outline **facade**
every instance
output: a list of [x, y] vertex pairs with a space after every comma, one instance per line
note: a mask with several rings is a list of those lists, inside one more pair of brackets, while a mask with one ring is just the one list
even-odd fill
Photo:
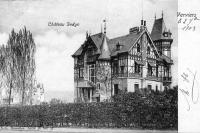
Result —
[[97, 34], [91, 35], [86, 34], [86, 40], [80, 47], [72, 56], [74, 59], [74, 92], [75, 102], [85, 102], [102, 101], [109, 98], [113, 95], [123, 92], [140, 92], [152, 90], [157, 90], [162, 91], [169, 88], [171, 84], [172, 80], [171, 71], [171, 66], [173, 62], [171, 58], [171, 45], [173, 41], [171, 37], [172, 33], [166, 27], [164, 22], [163, 15], [158, 19], [155, 18], [154, 24], [151, 33], [148, 32], [146, 25], [146, 21], [141, 20], [141, 25], [130, 29], [129, 34], [122, 36], [116, 38], [110, 39], [106, 36], [106, 31]]

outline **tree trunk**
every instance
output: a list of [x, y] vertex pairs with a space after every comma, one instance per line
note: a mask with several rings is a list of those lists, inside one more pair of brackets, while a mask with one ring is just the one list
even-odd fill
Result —
[[11, 100], [12, 88], [12, 82], [11, 80], [10, 84], [9, 97], [9, 104], [8, 102], [9, 106], [11, 104]]
[[24, 105], [25, 92], [25, 71], [24, 69], [23, 76], [23, 81], [22, 88], [23, 86], [22, 91], [22, 105]]

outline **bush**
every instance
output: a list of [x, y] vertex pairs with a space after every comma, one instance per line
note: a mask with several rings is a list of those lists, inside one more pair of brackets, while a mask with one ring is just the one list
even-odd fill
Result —
[[75, 103], [52, 105], [45, 104], [41, 105], [32, 106], [10, 107], [0, 107], [0, 126], [38, 127], [62, 127], [75, 126], [82, 127], [99, 128], [103, 127], [110, 128], [134, 128], [157, 129], [177, 129], [178, 116], [177, 107], [177, 99], [175, 98], [176, 94], [172, 90], [158, 94], [153, 92], [145, 96], [141, 94], [134, 93], [130, 93], [118, 95], [112, 97], [112, 102], [90, 103]]

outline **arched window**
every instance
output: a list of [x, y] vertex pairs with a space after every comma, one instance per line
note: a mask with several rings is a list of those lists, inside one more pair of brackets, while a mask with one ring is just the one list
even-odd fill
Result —
[[150, 55], [150, 47], [148, 45], [147, 50], [147, 54]]
[[137, 52], [140, 52], [140, 45], [141, 44], [137, 43]]

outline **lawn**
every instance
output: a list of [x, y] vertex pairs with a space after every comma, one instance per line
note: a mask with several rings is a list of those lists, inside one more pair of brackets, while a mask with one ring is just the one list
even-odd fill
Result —
[[58, 133], [177, 133], [177, 131], [173, 130], [148, 130], [132, 129], [99, 129], [83, 128], [56, 128], [52, 129], [41, 129], [37, 130], [29, 129], [0, 129], [0, 133], [43, 133], [47, 132]]

